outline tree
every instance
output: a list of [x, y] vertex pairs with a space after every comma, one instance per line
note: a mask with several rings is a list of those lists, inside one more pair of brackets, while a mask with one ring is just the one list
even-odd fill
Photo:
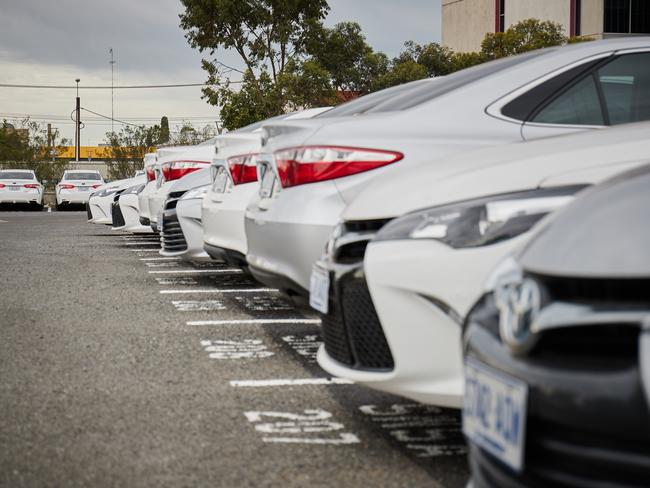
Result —
[[481, 54], [487, 59], [494, 59], [521, 53], [546, 47], [562, 45], [566, 44], [570, 40], [564, 34], [563, 27], [558, 23], [550, 21], [542, 21], [535, 19], [525, 19], [509, 27], [505, 32], [487, 33], [481, 45]]
[[170, 138], [169, 123], [167, 116], [163, 116], [161, 119], [160, 128], [160, 134], [158, 142], [159, 144], [163, 144], [169, 141]]
[[224, 105], [232, 95], [227, 76], [232, 70], [245, 75], [251, 90], [257, 90], [257, 96], [265, 96], [264, 85], [268, 85], [268, 78], [274, 85], [284, 72], [288, 62], [304, 54], [307, 40], [312, 34], [312, 30], [327, 14], [329, 7], [326, 0], [294, 0], [288, 1], [266, 0], [181, 0], [186, 10], [180, 16], [180, 25], [186, 32], [185, 36], [191, 46], [213, 56], [217, 49], [234, 49], [246, 67], [244, 71], [229, 67], [215, 59], [201, 61], [208, 74], [208, 85], [203, 90], [204, 97], [213, 105]]
[[400, 55], [393, 60], [393, 65], [395, 66], [408, 61], [414, 62], [424, 67], [428, 77], [441, 76], [454, 71], [451, 59], [453, 54], [450, 49], [437, 43], [431, 43], [423, 45], [417, 44], [411, 41], [404, 42], [405, 50], [400, 53]]
[[69, 162], [62, 160], [56, 160], [56, 155], [63, 150], [63, 146], [70, 144], [67, 139], [59, 139], [59, 132], [57, 128], [51, 132], [49, 139], [46, 127], [26, 118], [21, 121], [18, 128], [4, 121], [0, 130], [0, 169], [8, 167], [33, 170], [40, 181], [49, 181], [60, 179], [64, 171], [69, 167]]
[[133, 176], [136, 171], [143, 169], [143, 159], [145, 154], [150, 151], [160, 138], [160, 127], [156, 125], [148, 128], [144, 126], [125, 126], [118, 132], [106, 132], [106, 139], [110, 147], [109, 156], [106, 160], [109, 177], [111, 179], [123, 179]]
[[392, 68], [386, 73], [375, 79], [373, 85], [374, 89], [381, 89], [425, 78], [428, 76], [426, 68], [422, 65], [412, 60], [406, 60], [392, 66]]

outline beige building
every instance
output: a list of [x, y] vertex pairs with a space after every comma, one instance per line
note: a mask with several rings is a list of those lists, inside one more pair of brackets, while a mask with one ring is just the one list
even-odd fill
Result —
[[650, 1], [646, 0], [442, 0], [442, 43], [454, 50], [461, 52], [478, 51], [485, 35], [489, 32], [501, 32], [519, 21], [530, 18], [553, 21], [563, 25], [566, 35], [602, 38], [627, 35], [650, 34]]

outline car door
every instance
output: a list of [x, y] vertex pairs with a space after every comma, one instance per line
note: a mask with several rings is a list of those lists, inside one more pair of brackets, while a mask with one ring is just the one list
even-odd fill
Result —
[[619, 51], [604, 61], [595, 63], [590, 69], [578, 76], [546, 101], [543, 105], [533, 111], [522, 126], [522, 137], [527, 140], [563, 134], [580, 130], [598, 128], [626, 123], [650, 120], [650, 50], [636, 50], [632, 51]]

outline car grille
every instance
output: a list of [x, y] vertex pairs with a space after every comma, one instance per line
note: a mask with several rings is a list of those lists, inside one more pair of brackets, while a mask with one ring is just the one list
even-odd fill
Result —
[[566, 488], [571, 487], [590, 488], [596, 486], [602, 486], [624, 488], [639, 488], [648, 486], [650, 478], [650, 439], [644, 442], [614, 439], [608, 436], [606, 440], [599, 434], [535, 419], [529, 419], [527, 427], [525, 465], [523, 473], [517, 475], [505, 467], [491, 455], [476, 447], [472, 448], [471, 460], [476, 488], [487, 486], [525, 486], [531, 488]]
[[85, 205], [86, 207], [86, 209], [88, 220], [90, 220], [93, 218], [89, 202], [87, 201]]
[[112, 205], [112, 223], [113, 227], [121, 227], [125, 225], [125, 222], [119, 203], [115, 201]]
[[394, 361], [374, 306], [364, 278], [354, 277], [351, 272], [338, 282], [339, 298], [338, 302], [331, 300], [330, 302], [340, 303], [340, 310], [335, 308], [322, 320], [322, 330], [325, 349], [331, 357], [342, 363], [358, 369], [379, 370], [391, 370], [394, 366]]
[[163, 215], [163, 220], [161, 241], [163, 250], [171, 252], [177, 252], [187, 250], [187, 244], [179, 222], [175, 212], [170, 215]]

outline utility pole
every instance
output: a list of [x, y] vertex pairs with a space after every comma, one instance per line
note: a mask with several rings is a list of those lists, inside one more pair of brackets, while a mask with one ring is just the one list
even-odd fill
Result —
[[76, 79], [76, 106], [75, 127], [76, 125], [75, 134], [75, 161], [78, 163], [80, 160], [80, 99], [78, 90], [80, 79]]
[[112, 46], [109, 50], [110, 55], [110, 59], [109, 63], [111, 66], [111, 132], [114, 133], [114, 93], [113, 89], [114, 83], [114, 66], [116, 62], [113, 58], [113, 51]]
[[51, 123], [48, 123], [47, 126], [47, 144], [48, 148], [50, 148], [52, 144], [52, 132]]

